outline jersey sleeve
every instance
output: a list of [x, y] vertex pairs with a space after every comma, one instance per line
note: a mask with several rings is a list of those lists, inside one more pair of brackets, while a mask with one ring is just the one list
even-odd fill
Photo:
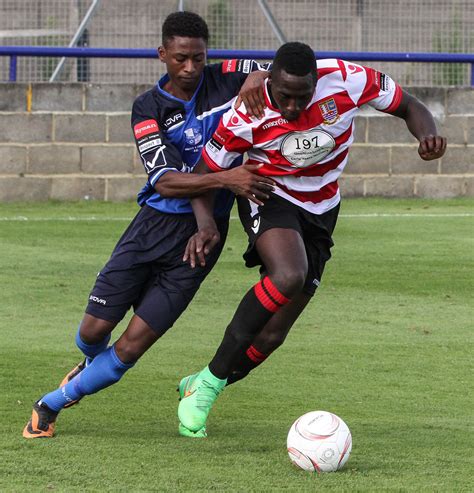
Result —
[[270, 71], [272, 64], [271, 62], [265, 63], [260, 63], [254, 60], [248, 59], [229, 59], [215, 65], [216, 72], [215, 75], [219, 85], [223, 84], [224, 86], [231, 85], [235, 94], [238, 92], [244, 83], [249, 73], [260, 70], [261, 71]]
[[355, 99], [358, 107], [367, 104], [378, 110], [389, 113], [395, 111], [401, 103], [402, 97], [402, 88], [387, 75], [369, 67], [362, 66], [352, 63], [345, 62], [347, 73], [347, 81], [350, 89], [351, 97]]
[[252, 147], [252, 129], [250, 125], [251, 121], [244, 113], [233, 107], [222, 116], [218, 126], [212, 137], [207, 143], [202, 152], [202, 156], [208, 167], [213, 171], [222, 171], [230, 168], [237, 157], [241, 156]]
[[221, 62], [221, 70], [223, 74], [233, 73], [247, 75], [251, 72], [259, 70], [267, 71], [271, 69], [271, 62], [264, 63], [260, 63], [254, 60], [248, 59], [229, 59]]
[[131, 123], [136, 145], [150, 184], [154, 186], [161, 176], [168, 171], [183, 171], [184, 165], [180, 154], [178, 150], [166, 137], [160, 129], [156, 116], [148, 104], [146, 98], [139, 97], [134, 103], [132, 110]]

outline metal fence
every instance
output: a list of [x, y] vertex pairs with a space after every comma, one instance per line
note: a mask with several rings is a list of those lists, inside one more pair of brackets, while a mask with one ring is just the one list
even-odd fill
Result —
[[[120, 48], [155, 48], [160, 44], [161, 25], [166, 15], [182, 6], [203, 16], [209, 24], [211, 35], [210, 48], [227, 49], [277, 49], [282, 39], [306, 41], [315, 51], [437, 52], [460, 53], [474, 53], [474, 0], [400, 0], [396, 2], [385, 0], [136, 0], [101, 0], [78, 44], [82, 46]], [[45, 46], [67, 46], [90, 7], [93, 0], [0, 0], [0, 45]], [[58, 80], [71, 81], [153, 83], [164, 71], [159, 61], [126, 59], [97, 59], [67, 60]], [[401, 84], [415, 86], [470, 85], [470, 69], [468, 64], [445, 64], [376, 62], [369, 65], [389, 73]], [[48, 81], [59, 61], [58, 58], [21, 57], [18, 62], [18, 81]], [[0, 59], [0, 80], [8, 80], [8, 59], [4, 57]], [[274, 23], [272, 27], [268, 14], [273, 17]]]

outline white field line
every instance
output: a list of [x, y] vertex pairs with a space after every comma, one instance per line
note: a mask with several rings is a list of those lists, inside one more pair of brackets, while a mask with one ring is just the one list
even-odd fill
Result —
[[[9, 222], [27, 222], [56, 221], [71, 222], [116, 221], [131, 221], [134, 216], [126, 217], [87, 216], [48, 217], [38, 217], [16, 216], [12, 216], [10, 217], [0, 217], [0, 221]], [[474, 213], [445, 213], [447, 214], [437, 213], [366, 213], [364, 214], [340, 214], [339, 218], [457, 218], [474, 217]], [[230, 220], [235, 220], [239, 219], [238, 216], [231, 216]]]

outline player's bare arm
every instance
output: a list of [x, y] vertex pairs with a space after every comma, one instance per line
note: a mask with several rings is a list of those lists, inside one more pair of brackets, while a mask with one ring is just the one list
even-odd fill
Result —
[[273, 190], [274, 181], [269, 178], [258, 175], [256, 172], [262, 165], [245, 164], [236, 168], [218, 173], [207, 172], [203, 173], [189, 173], [171, 172], [165, 173], [155, 185], [156, 191], [163, 197], [195, 197], [204, 193], [213, 191], [224, 188], [231, 190], [235, 194], [245, 197], [259, 205], [263, 205], [263, 201], [269, 197], [268, 193]]
[[[189, 239], [182, 261], [189, 262], [193, 269], [198, 261], [200, 266], [205, 266], [205, 257], [219, 241], [219, 233], [213, 215], [214, 193], [210, 192], [193, 198], [191, 202], [199, 230]], [[233, 169], [215, 174], [209, 169], [202, 159], [196, 167], [194, 172], [203, 176], [214, 176], [220, 179], [224, 186], [238, 195], [242, 195], [258, 205], [263, 205], [262, 201], [269, 198], [269, 193], [273, 190], [274, 180], [255, 174], [262, 165], [243, 165]]]
[[256, 71], [251, 73], [250, 73], [240, 91], [237, 100], [236, 107], [239, 107], [242, 102], [244, 103], [247, 112], [249, 116], [253, 116], [261, 119], [264, 115], [264, 108], [266, 107], [264, 95], [264, 80], [268, 77], [269, 73], [268, 71]]
[[445, 152], [447, 144], [447, 139], [438, 134], [433, 116], [423, 103], [416, 98], [403, 91], [403, 95], [401, 103], [397, 109], [391, 113], [396, 116], [404, 119], [410, 132], [416, 137], [419, 142], [418, 152], [421, 158], [427, 161], [437, 159], [443, 156]]

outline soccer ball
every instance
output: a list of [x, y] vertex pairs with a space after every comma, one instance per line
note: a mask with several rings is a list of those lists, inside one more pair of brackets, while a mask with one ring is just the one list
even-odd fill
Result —
[[352, 438], [350, 430], [344, 421], [333, 413], [322, 411], [314, 411], [305, 414], [297, 419], [290, 428], [287, 439], [287, 448], [290, 459], [298, 468], [313, 472], [332, 472], [342, 468], [348, 459], [352, 448]]

